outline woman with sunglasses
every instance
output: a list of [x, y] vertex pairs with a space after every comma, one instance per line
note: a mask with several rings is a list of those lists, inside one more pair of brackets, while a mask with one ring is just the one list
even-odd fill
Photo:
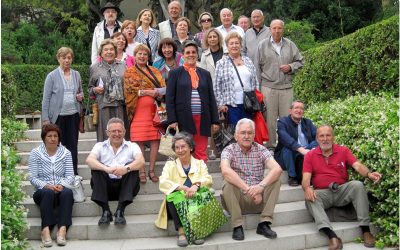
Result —
[[198, 23], [202, 29], [199, 33], [195, 34], [195, 39], [196, 37], [199, 41], [203, 41], [204, 36], [208, 29], [210, 29], [212, 26], [213, 19], [212, 15], [208, 12], [204, 12], [199, 16]]

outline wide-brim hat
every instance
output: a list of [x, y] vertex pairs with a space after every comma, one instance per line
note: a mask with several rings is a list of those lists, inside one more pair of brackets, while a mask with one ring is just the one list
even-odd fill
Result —
[[109, 2], [108, 2], [100, 9], [101, 13], [105, 13], [103, 12], [107, 9], [113, 9], [117, 11], [119, 14], [120, 12], [120, 11], [119, 7], [115, 6], [113, 3]]

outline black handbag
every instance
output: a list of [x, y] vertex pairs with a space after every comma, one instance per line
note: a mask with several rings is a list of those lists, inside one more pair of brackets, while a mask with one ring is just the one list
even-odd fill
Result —
[[227, 115], [225, 115], [225, 117], [223, 121], [221, 121], [221, 126], [219, 130], [219, 131], [213, 134], [213, 138], [215, 143], [215, 147], [217, 151], [218, 154], [221, 154], [224, 148], [231, 144], [236, 142], [235, 138], [234, 137], [235, 128], [232, 124], [228, 124], [227, 119]]
[[256, 112], [261, 111], [261, 108], [256, 96], [256, 94], [254, 90], [250, 91], [244, 91], [244, 87], [239, 73], [231, 57], [229, 57], [234, 68], [238, 76], [238, 78], [243, 89], [244, 95], [243, 103], [245, 111], [250, 114], [254, 114]]

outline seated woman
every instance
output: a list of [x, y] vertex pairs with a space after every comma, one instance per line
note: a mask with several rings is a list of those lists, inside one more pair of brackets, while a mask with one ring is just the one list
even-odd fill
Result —
[[177, 47], [174, 41], [170, 38], [165, 38], [160, 41], [160, 43], [158, 47], [158, 52], [159, 56], [158, 59], [154, 62], [153, 66], [159, 70], [164, 80], [167, 81], [168, 77], [169, 71], [173, 69], [183, 65], [184, 61], [181, 53], [177, 52]]
[[[60, 246], [66, 246], [66, 235], [68, 228], [72, 223], [72, 207], [74, 202], [72, 190], [64, 187], [63, 184], [72, 184], [74, 177], [74, 173], [71, 153], [65, 147], [60, 144], [61, 132], [57, 125], [53, 124], [45, 124], [42, 128], [41, 136], [43, 143], [38, 147], [31, 151], [29, 159], [29, 171], [30, 175], [29, 179], [31, 183], [36, 189], [33, 195], [33, 199], [36, 204], [40, 206], [41, 217], [42, 221], [41, 226], [42, 230], [41, 235], [42, 242], [44, 247], [52, 247], [51, 231], [57, 223], [58, 229], [56, 242]], [[56, 216], [54, 209], [54, 204], [59, 204], [58, 216]]]
[[[167, 195], [175, 191], [184, 190], [186, 198], [190, 198], [194, 197], [201, 186], [212, 187], [212, 178], [208, 171], [207, 166], [204, 161], [195, 159], [192, 155], [195, 145], [192, 137], [189, 133], [181, 132], [175, 135], [172, 142], [172, 149], [176, 152], [177, 158], [175, 161], [167, 161], [163, 169], [162, 175], [160, 177], [160, 190]], [[158, 228], [167, 229], [167, 214], [173, 219], [175, 227], [179, 234], [177, 244], [182, 247], [187, 246], [188, 242], [184, 233], [183, 228], [173, 202], [167, 202], [165, 198], [161, 206], [158, 218], [155, 223]], [[204, 239], [196, 239], [193, 244], [199, 245], [204, 243]]]

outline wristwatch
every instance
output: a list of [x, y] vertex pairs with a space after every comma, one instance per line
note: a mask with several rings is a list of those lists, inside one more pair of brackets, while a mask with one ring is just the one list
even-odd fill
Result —
[[199, 190], [201, 185], [200, 182], [196, 182], [196, 183], [193, 184], [196, 185], [198, 188]]

